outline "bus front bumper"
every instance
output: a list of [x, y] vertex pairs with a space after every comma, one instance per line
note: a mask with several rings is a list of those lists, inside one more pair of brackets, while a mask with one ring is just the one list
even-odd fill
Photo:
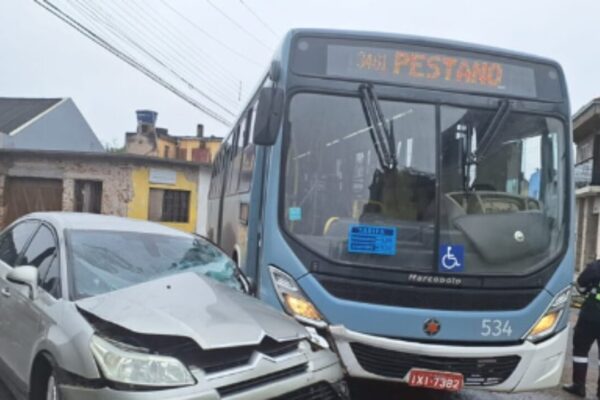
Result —
[[457, 372], [461, 368], [465, 371], [485, 371], [486, 366], [498, 362], [495, 367], [490, 367], [490, 376], [478, 376], [476, 372], [469, 372], [470, 376], [465, 376], [465, 386], [468, 388], [507, 392], [516, 392], [537, 390], [557, 386], [561, 379], [568, 339], [568, 328], [549, 339], [537, 344], [526, 341], [521, 344], [513, 346], [460, 346], [428, 344], [377, 337], [347, 330], [344, 326], [336, 325], [329, 328], [344, 366], [351, 377], [407, 382], [409, 368], [419, 368], [419, 363], [426, 362], [426, 369], [433, 369], [430, 365], [443, 366], [447, 362], [448, 368], [439, 368], [439, 370]]

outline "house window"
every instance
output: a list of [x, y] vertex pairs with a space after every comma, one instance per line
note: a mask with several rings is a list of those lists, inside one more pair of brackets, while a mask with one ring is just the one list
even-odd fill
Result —
[[148, 219], [152, 221], [165, 222], [181, 222], [185, 223], [189, 221], [189, 215], [190, 191], [156, 189], [150, 189], [149, 208]]
[[82, 212], [99, 214], [101, 213], [102, 195], [102, 182], [97, 181], [77, 180], [75, 182], [75, 211]]
[[177, 148], [176, 151], [176, 157], [178, 160], [187, 161], [187, 158], [188, 152], [186, 148]]
[[165, 146], [164, 149], [164, 158], [170, 158], [170, 148], [169, 146]]

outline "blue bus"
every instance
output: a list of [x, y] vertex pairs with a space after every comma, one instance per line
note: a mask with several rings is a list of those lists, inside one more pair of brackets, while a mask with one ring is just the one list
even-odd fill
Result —
[[563, 69], [554, 61], [519, 53], [451, 41], [390, 34], [300, 29], [291, 31], [284, 39], [259, 86], [216, 156], [209, 197], [208, 236], [229, 253], [252, 279], [257, 296], [325, 335], [352, 377], [395, 381], [442, 390], [458, 390], [464, 386], [497, 391], [535, 390], [558, 385], [563, 367], [568, 337], [568, 311], [573, 269], [573, 202], [570, 109]]

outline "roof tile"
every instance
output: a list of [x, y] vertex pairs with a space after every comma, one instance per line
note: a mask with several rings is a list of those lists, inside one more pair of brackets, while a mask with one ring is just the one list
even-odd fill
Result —
[[9, 134], [15, 130], [44, 112], [62, 100], [63, 99], [39, 99], [17, 98], [0, 98], [0, 132]]

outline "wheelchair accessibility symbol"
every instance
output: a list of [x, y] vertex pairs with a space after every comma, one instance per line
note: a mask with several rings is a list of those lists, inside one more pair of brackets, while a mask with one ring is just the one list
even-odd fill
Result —
[[440, 245], [439, 258], [439, 272], [460, 272], [464, 271], [464, 246], [460, 245], [446, 245]]

